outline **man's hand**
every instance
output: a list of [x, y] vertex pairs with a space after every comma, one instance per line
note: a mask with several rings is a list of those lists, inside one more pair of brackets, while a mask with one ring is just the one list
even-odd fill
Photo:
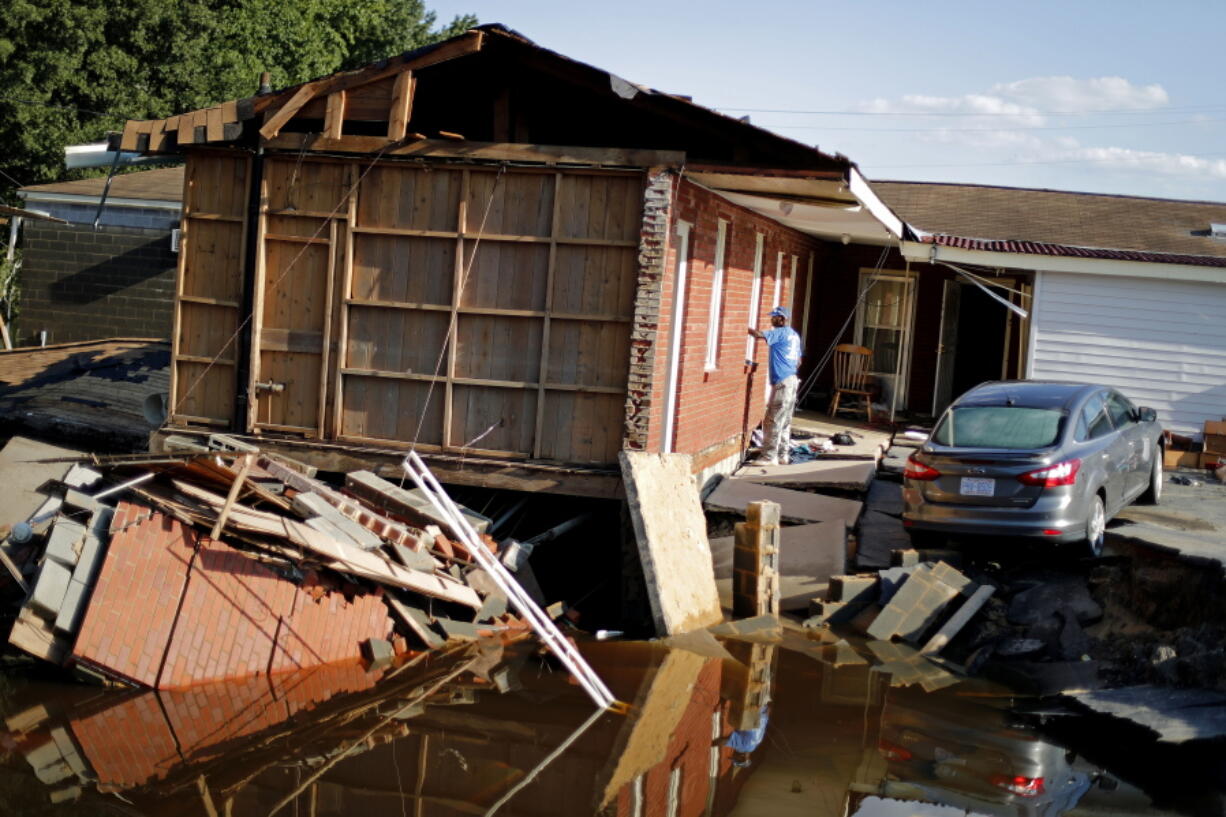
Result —
[[764, 334], [760, 331], [752, 327], [748, 327], [748, 334], [756, 339], [764, 339]]

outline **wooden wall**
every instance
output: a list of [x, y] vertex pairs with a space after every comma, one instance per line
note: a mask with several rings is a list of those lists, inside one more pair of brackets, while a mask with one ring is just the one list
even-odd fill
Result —
[[[622, 442], [644, 179], [638, 172], [493, 168], [383, 161], [376, 163], [281, 155], [265, 159], [255, 305], [249, 429], [396, 447], [415, 442], [424, 448], [577, 463], [613, 463]], [[220, 337], [237, 326], [238, 267], [188, 253], [181, 272], [181, 287], [221, 292], [233, 303], [201, 340], [186, 340], [196, 314], [180, 310], [176, 370], [183, 381], [217, 352]], [[232, 417], [234, 366], [211, 369], [209, 400], [175, 398], [177, 419], [225, 422]], [[196, 206], [191, 179], [220, 177], [226, 159], [199, 153], [189, 163], [189, 208]], [[241, 262], [241, 223], [237, 241], [227, 233], [224, 256]]]
[[174, 322], [171, 415], [176, 422], [191, 422], [226, 427], [233, 420], [244, 249], [244, 229], [250, 162], [244, 155], [200, 154], [189, 161], [186, 169]]

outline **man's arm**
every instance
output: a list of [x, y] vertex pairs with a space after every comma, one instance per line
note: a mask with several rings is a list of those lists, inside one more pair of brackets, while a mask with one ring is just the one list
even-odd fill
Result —
[[764, 333], [759, 330], [749, 326], [748, 330], [748, 334], [756, 339], [760, 340], [765, 339]]

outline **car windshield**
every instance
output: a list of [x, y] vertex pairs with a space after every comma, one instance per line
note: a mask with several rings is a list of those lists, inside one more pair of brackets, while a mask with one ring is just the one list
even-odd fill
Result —
[[1060, 435], [1064, 412], [1058, 409], [1046, 409], [1010, 406], [964, 406], [951, 409], [933, 433], [933, 441], [943, 446], [1001, 449], [1038, 449], [1054, 445]]

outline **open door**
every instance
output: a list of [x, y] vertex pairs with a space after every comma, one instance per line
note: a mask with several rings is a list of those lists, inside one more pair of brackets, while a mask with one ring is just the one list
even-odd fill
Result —
[[957, 346], [961, 284], [955, 280], [945, 280], [944, 285], [941, 318], [940, 338], [937, 350], [937, 371], [932, 412], [934, 417], [939, 415], [952, 400], [953, 377]]

